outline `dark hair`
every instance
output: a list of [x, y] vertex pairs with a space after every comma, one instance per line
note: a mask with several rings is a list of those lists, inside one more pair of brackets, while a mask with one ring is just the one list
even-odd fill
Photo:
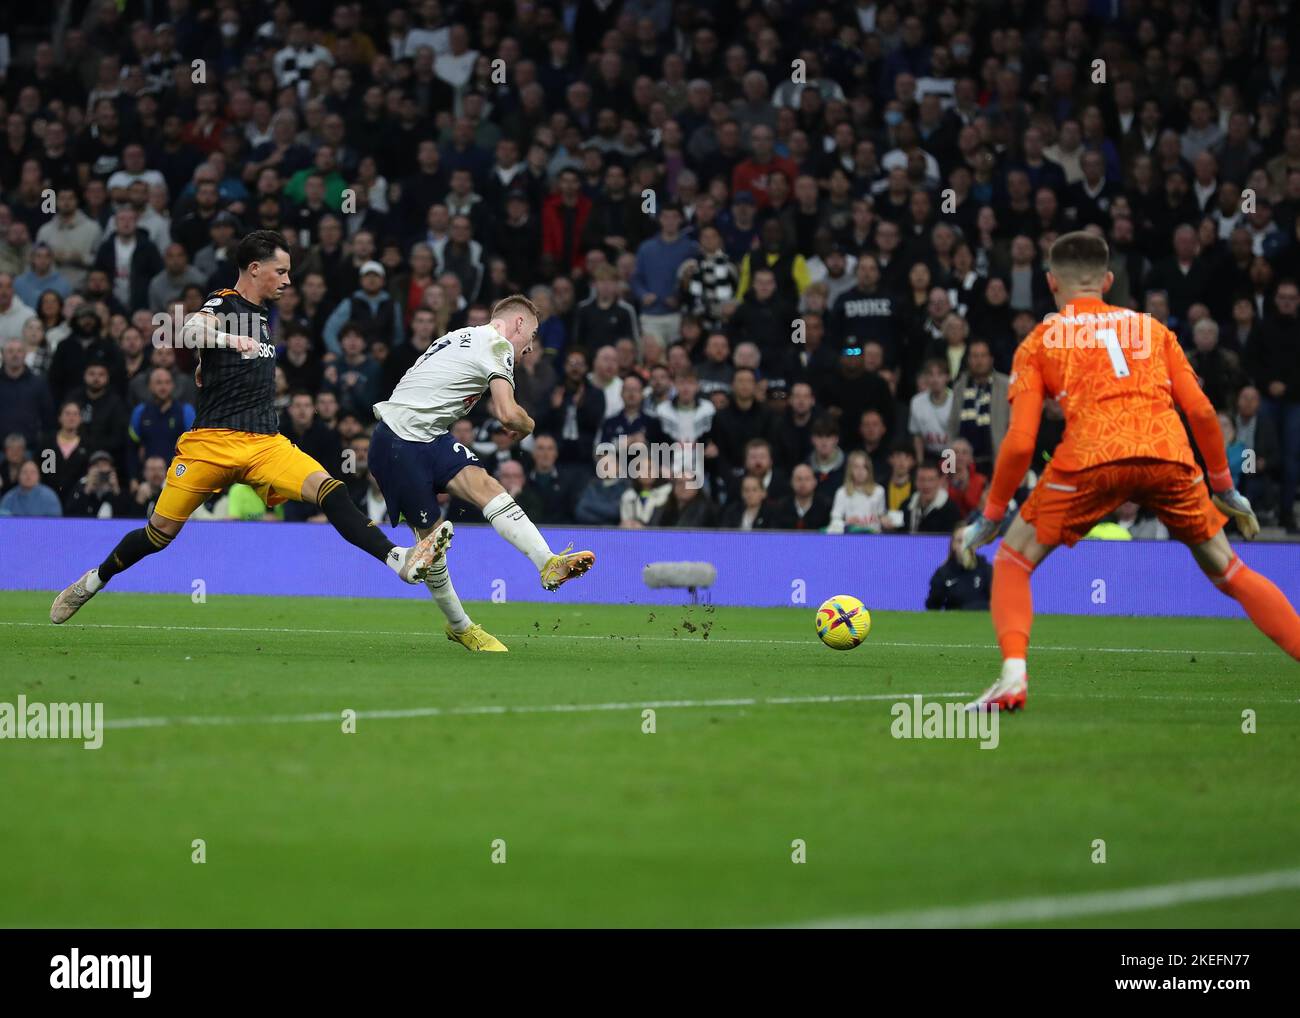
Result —
[[288, 251], [288, 245], [284, 237], [278, 232], [267, 230], [257, 230], [249, 233], [238, 243], [236, 253], [236, 264], [241, 271], [254, 262], [269, 261], [278, 249]]
[[814, 422], [811, 433], [814, 437], [819, 436], [839, 436], [839, 429], [835, 419], [827, 415], [823, 415]]
[[1061, 236], [1052, 245], [1049, 255], [1049, 266], [1054, 273], [1066, 272], [1074, 276], [1088, 278], [1105, 274], [1109, 266], [1109, 249], [1104, 239], [1082, 231], [1075, 231]]

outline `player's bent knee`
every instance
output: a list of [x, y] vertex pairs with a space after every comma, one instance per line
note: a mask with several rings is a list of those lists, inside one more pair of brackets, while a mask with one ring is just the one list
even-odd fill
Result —
[[160, 515], [154, 511], [149, 520], [149, 524], [157, 530], [170, 537], [174, 538], [180, 531], [184, 525], [183, 521], [175, 520]]
[[1189, 545], [1189, 549], [1201, 570], [1212, 579], [1223, 576], [1231, 563], [1233, 555], [1232, 548], [1221, 529], [1213, 538], [1199, 544]]
[[304, 480], [301, 490], [301, 501], [318, 504], [318, 496], [322, 484], [329, 479], [330, 475], [324, 471], [317, 471], [312, 473]]
[[447, 485], [448, 492], [455, 497], [470, 502], [480, 509], [493, 499], [504, 492], [502, 485], [482, 467], [470, 465], [459, 471]]
[[1018, 553], [1032, 565], [1036, 566], [1051, 552], [1052, 546], [1039, 544], [1035, 526], [1018, 515], [1012, 522], [1003, 538], [1003, 545]]

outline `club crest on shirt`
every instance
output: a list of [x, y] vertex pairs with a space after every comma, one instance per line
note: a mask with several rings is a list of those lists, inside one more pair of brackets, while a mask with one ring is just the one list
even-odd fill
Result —
[[186, 470], [186, 466], [183, 464], [177, 464], [175, 470], [175, 475], [178, 477], [182, 476]]

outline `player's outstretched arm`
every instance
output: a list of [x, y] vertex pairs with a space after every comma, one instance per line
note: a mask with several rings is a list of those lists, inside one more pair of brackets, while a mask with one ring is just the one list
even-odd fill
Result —
[[233, 349], [245, 355], [256, 353], [259, 347], [259, 341], [255, 338], [221, 331], [218, 319], [213, 315], [200, 311], [191, 315], [182, 326], [181, 335], [187, 346], [196, 349]]
[[1177, 345], [1172, 370], [1172, 393], [1176, 404], [1186, 417], [1195, 443], [1205, 462], [1213, 500], [1219, 509], [1236, 520], [1242, 536], [1249, 540], [1258, 535], [1260, 527], [1249, 501], [1235, 489], [1227, 457], [1223, 436], [1215, 409], [1202, 390], [1196, 375]]
[[975, 548], [991, 542], [996, 535], [1010, 501], [1029, 468], [1036, 447], [1044, 400], [1042, 391], [1037, 388], [1028, 388], [1018, 394], [1013, 403], [1008, 431], [1001, 444], [987, 498], [984, 507], [966, 527], [962, 536], [962, 558], [967, 567], [972, 566]]
[[522, 437], [532, 433], [535, 427], [535, 422], [527, 412], [516, 402], [512, 385], [504, 377], [496, 377], [491, 380], [489, 388], [493, 414], [506, 428]]

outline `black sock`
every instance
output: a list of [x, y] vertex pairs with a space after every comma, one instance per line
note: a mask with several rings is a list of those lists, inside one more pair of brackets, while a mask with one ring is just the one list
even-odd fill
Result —
[[344, 539], [381, 561], [385, 561], [396, 546], [370, 521], [353, 504], [342, 482], [331, 478], [322, 483], [317, 498], [318, 505], [332, 525]]
[[148, 555], [161, 551], [171, 543], [173, 536], [165, 534], [150, 523], [144, 528], [132, 531], [123, 537], [113, 551], [98, 568], [98, 574], [101, 581], [107, 583], [112, 577], [128, 568]]

